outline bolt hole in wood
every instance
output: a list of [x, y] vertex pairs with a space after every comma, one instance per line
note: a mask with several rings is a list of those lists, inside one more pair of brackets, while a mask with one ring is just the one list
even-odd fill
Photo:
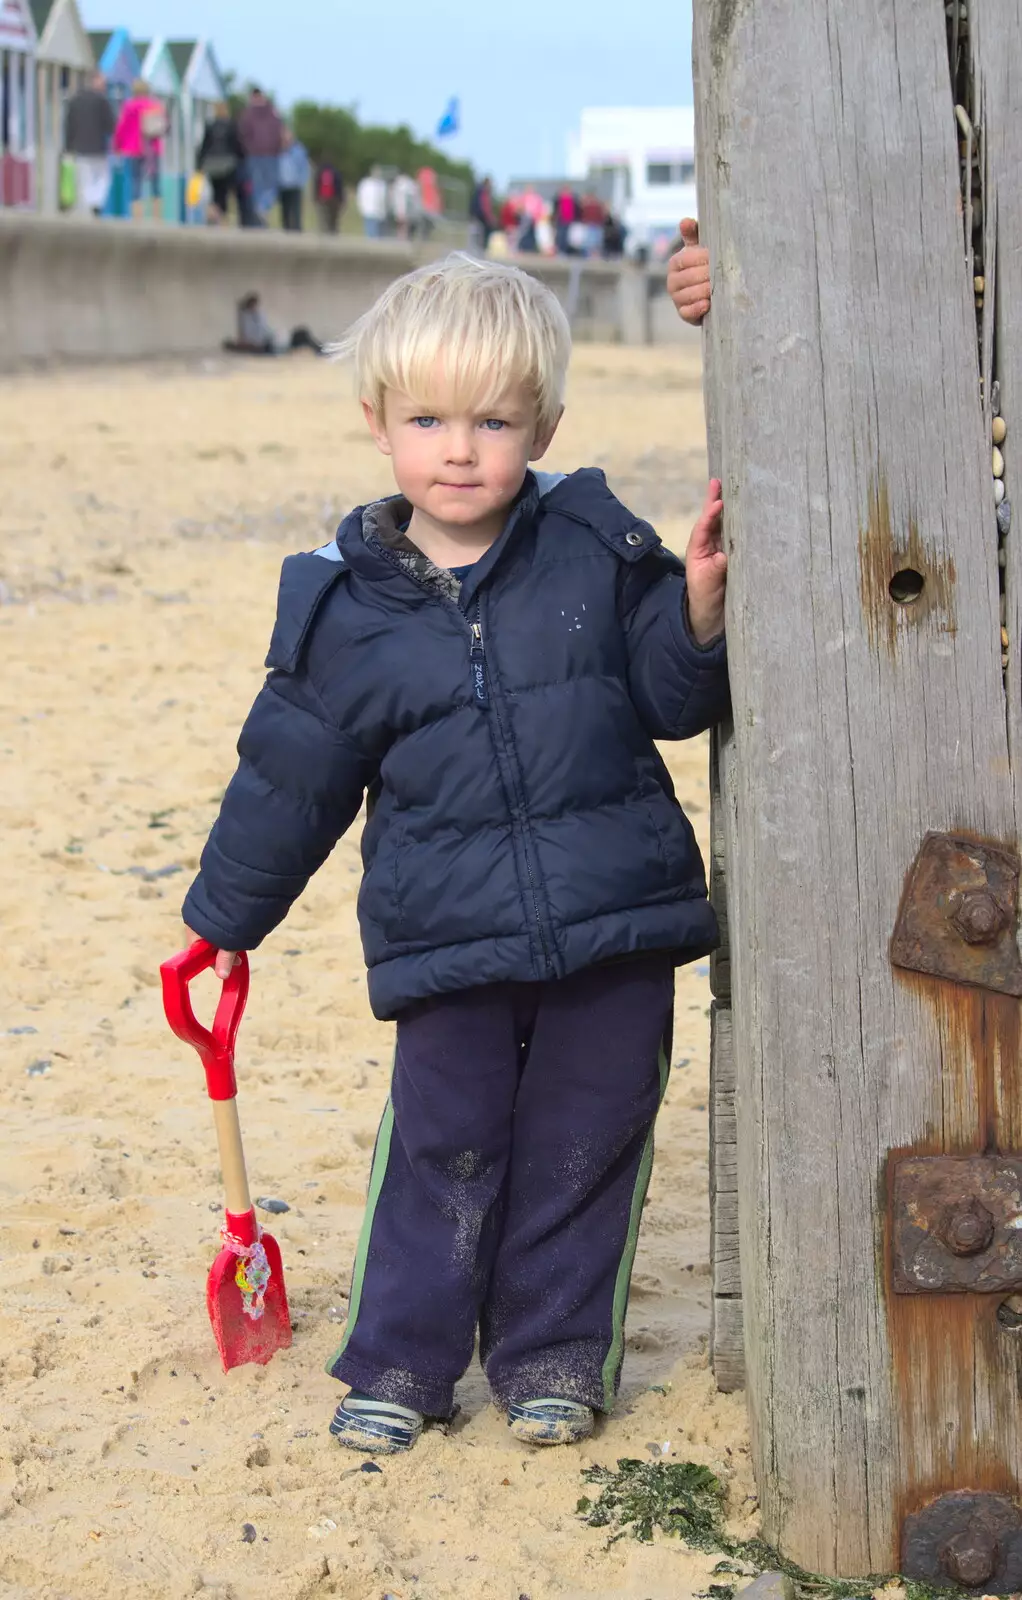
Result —
[[1022, 1333], [1022, 1294], [1014, 1293], [1005, 1298], [997, 1308], [997, 1321], [1002, 1330], [1016, 1334]]
[[888, 586], [891, 599], [898, 605], [909, 605], [918, 600], [923, 591], [925, 583], [923, 575], [913, 568], [904, 568], [894, 573]]

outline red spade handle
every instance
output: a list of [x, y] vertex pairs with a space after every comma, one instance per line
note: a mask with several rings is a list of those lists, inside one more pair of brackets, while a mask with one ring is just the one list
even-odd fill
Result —
[[207, 941], [199, 939], [188, 948], [162, 963], [160, 968], [165, 1015], [174, 1034], [197, 1049], [205, 1072], [209, 1097], [214, 1100], [228, 1100], [235, 1097], [237, 1090], [234, 1068], [234, 1045], [249, 993], [249, 965], [245, 952], [238, 953], [234, 968], [224, 982], [211, 1031], [198, 1023], [193, 1012], [189, 990], [191, 980], [214, 965], [219, 950]]

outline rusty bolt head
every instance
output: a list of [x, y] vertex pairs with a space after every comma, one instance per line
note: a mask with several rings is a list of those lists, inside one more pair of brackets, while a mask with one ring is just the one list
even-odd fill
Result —
[[952, 1579], [963, 1586], [975, 1588], [989, 1580], [995, 1570], [998, 1554], [997, 1542], [990, 1533], [973, 1526], [952, 1537], [941, 1551], [941, 1563]]
[[989, 944], [994, 942], [1008, 925], [1008, 915], [989, 889], [978, 889], [962, 893], [949, 920], [964, 941], [970, 944]]
[[948, 1248], [957, 1256], [970, 1256], [978, 1254], [987, 1249], [993, 1239], [995, 1229], [994, 1218], [988, 1209], [974, 1197], [969, 1197], [950, 1207], [944, 1217], [941, 1231]]

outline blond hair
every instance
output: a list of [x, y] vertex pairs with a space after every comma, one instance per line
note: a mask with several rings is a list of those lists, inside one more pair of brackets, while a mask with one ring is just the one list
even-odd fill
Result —
[[455, 252], [445, 259], [414, 271], [392, 282], [369, 311], [356, 322], [331, 353], [353, 364], [360, 398], [382, 417], [385, 392], [391, 388], [426, 404], [442, 395], [484, 409], [498, 400], [511, 383], [522, 383], [536, 401], [538, 427], [552, 426], [561, 411], [572, 340], [568, 320], [552, 291], [542, 282], [514, 266]]

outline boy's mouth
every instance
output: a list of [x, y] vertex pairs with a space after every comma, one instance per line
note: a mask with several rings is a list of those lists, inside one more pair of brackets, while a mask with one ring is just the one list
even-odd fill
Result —
[[482, 487], [482, 485], [475, 483], [468, 483], [448, 482], [441, 482], [439, 486], [445, 489], [465, 491], [472, 490]]

